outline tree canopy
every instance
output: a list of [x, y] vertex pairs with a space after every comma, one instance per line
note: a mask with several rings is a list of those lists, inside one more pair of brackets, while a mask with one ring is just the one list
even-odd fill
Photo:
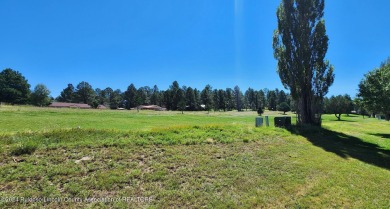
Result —
[[8, 68], [0, 72], [0, 102], [4, 102], [14, 104], [26, 104], [28, 101], [30, 93], [30, 85], [23, 75], [17, 71]]
[[83, 81], [77, 85], [75, 93], [77, 100], [78, 103], [83, 103], [91, 105], [93, 105], [93, 103], [95, 99], [95, 92], [91, 85], [87, 82]]
[[[231, 111], [235, 109], [239, 111], [246, 111], [251, 110], [256, 111], [260, 108], [262, 110], [266, 107], [271, 105], [275, 109], [279, 102], [277, 101], [290, 101], [290, 95], [284, 91], [274, 90], [269, 91], [268, 89], [260, 90], [249, 88], [243, 93], [238, 85], [233, 88], [219, 89], [213, 89], [210, 85], [206, 85], [202, 90], [185, 86], [180, 87], [178, 82], [174, 81], [167, 90], [160, 90], [156, 85], [152, 88], [148, 86], [144, 86], [137, 89], [134, 84], [130, 84], [125, 92], [118, 89], [114, 90], [110, 87], [94, 89], [88, 82], [82, 80], [76, 87], [70, 83], [61, 92], [54, 101], [72, 103], [85, 103], [90, 105], [94, 108], [103, 105], [112, 109], [125, 108], [135, 108], [139, 105], [158, 105], [169, 110], [194, 111], [204, 110], [225, 111]], [[36, 85], [32, 93], [28, 90], [29, 85], [25, 85], [25, 92], [30, 92], [22, 97], [15, 97], [5, 90], [8, 84], [16, 83], [19, 81], [12, 81], [15, 77], [21, 81], [25, 81], [24, 84], [28, 84], [26, 79], [19, 73], [8, 68], [1, 73], [1, 95], [4, 95], [9, 99], [0, 101], [15, 104], [25, 104], [29, 102], [34, 105], [39, 106], [43, 106], [48, 105], [51, 101], [49, 88], [42, 84]], [[21, 99], [25, 102], [21, 103]]]
[[75, 89], [73, 85], [74, 84], [68, 84], [68, 86], [64, 89], [62, 90], [60, 94], [56, 99], [57, 101], [62, 102], [68, 102], [68, 103], [72, 102], [76, 102], [75, 93]]
[[290, 107], [286, 102], [284, 102], [280, 103], [277, 107], [277, 110], [280, 111], [284, 112], [282, 113], [284, 114], [292, 109]]
[[31, 104], [35, 105], [36, 106], [45, 106], [49, 105], [51, 101], [50, 96], [50, 92], [47, 87], [43, 84], [37, 84], [31, 94], [30, 101], [31, 99]]
[[366, 74], [362, 80], [359, 85], [359, 96], [362, 97], [365, 108], [366, 107], [373, 112], [380, 113], [385, 115], [386, 120], [390, 120], [390, 57], [387, 61], [381, 64], [380, 68], [375, 69]]
[[298, 124], [306, 124], [321, 125], [321, 109], [319, 109], [322, 105], [323, 98], [327, 93], [334, 80], [333, 67], [325, 58], [328, 48], [328, 37], [326, 34], [325, 21], [323, 20], [324, 10], [324, 0], [283, 0], [277, 10], [278, 26], [274, 33], [273, 41], [274, 55], [278, 62], [278, 73], [284, 87], [290, 90], [292, 96], [298, 103]]
[[235, 109], [239, 111], [246, 110], [251, 110], [256, 111], [260, 108], [262, 109], [272, 106], [273, 110], [276, 110], [276, 106], [280, 104], [280, 101], [285, 101], [290, 104], [290, 94], [283, 91], [266, 89], [262, 90], [257, 90], [249, 88], [243, 93], [237, 85], [235, 88], [217, 89], [213, 89], [210, 85], [206, 85], [202, 90], [185, 86], [180, 87], [178, 82], [174, 81], [167, 90], [160, 90], [155, 84], [153, 87], [145, 86], [136, 88], [134, 84], [130, 84], [125, 92], [122, 92], [118, 89], [114, 91], [110, 86], [103, 89], [97, 88], [94, 91], [92, 87], [88, 82], [80, 82], [75, 89], [73, 84], [69, 84], [60, 94], [55, 101], [64, 102], [84, 103], [83, 94], [87, 88], [87, 96], [89, 103], [93, 108], [99, 105], [104, 105], [113, 109], [121, 108], [123, 107], [127, 109], [135, 108], [140, 105], [158, 105], [169, 110], [192, 111], [206, 110], [223, 111], [231, 111]]
[[212, 87], [210, 85], [206, 85], [206, 87], [202, 90], [201, 95], [201, 99], [202, 103], [205, 105], [205, 110], [210, 111], [213, 105], [212, 92]]
[[351, 97], [348, 95], [347, 94], [343, 95], [333, 96], [328, 99], [325, 99], [324, 104], [325, 108], [324, 109], [325, 113], [332, 114], [334, 114], [338, 120], [341, 120], [341, 114], [349, 114], [353, 109], [353, 103]]
[[136, 101], [137, 90], [134, 84], [130, 84], [127, 89], [124, 93], [124, 99], [126, 100], [126, 104], [125, 105], [126, 109], [128, 109], [133, 108], [137, 106]]

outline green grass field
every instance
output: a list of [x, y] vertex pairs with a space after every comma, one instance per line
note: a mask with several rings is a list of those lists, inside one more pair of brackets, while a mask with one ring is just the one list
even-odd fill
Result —
[[343, 122], [330, 115], [323, 116], [323, 129], [308, 127], [293, 127], [288, 130], [273, 127], [272, 118], [280, 113], [266, 112], [271, 118], [271, 127], [254, 127], [256, 114], [252, 112], [192, 112], [183, 114], [179, 112], [125, 111], [58, 109], [0, 106], [0, 207], [29, 208], [100, 208], [247, 208], [390, 208], [390, 123], [353, 115], [342, 115]]

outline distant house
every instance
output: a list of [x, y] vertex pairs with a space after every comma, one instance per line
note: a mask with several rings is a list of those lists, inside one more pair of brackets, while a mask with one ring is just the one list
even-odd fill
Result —
[[167, 108], [163, 108], [157, 105], [141, 105], [137, 107], [137, 109], [142, 110], [150, 110], [161, 111], [165, 111], [166, 109]]
[[87, 109], [91, 109], [91, 106], [87, 104], [72, 103], [58, 102], [53, 102], [53, 103], [49, 105], [49, 107], [56, 108], [72, 108]]

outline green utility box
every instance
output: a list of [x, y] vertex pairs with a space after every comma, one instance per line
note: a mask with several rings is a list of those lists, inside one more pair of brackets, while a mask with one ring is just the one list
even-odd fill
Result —
[[256, 124], [255, 122], [256, 127], [263, 126], [263, 118], [261, 117], [256, 117], [256, 122], [255, 120]]
[[291, 117], [275, 117], [274, 119], [274, 123], [275, 127], [290, 127], [291, 125]]

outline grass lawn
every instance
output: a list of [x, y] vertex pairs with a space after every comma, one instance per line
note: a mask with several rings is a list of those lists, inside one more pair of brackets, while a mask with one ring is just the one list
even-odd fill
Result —
[[[343, 121], [336, 121], [336, 117], [327, 114], [323, 118], [323, 129], [306, 127], [287, 130], [273, 127], [254, 127], [256, 114], [252, 112], [209, 112], [194, 112], [188, 113], [170, 112], [54, 109], [0, 106], [0, 207], [93, 208], [97, 207], [168, 208], [350, 208], [390, 208], [390, 122], [353, 116], [342, 116]], [[272, 117], [278, 113], [265, 112]]]

